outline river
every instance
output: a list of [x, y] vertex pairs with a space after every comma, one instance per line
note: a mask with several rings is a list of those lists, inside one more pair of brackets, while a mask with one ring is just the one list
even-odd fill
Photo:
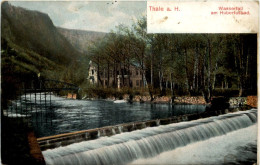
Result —
[[[109, 137], [102, 137], [96, 140], [85, 142], [77, 143], [64, 147], [56, 148], [52, 150], [47, 150], [43, 152], [47, 164], [107, 164], [194, 164], [252, 164], [256, 162], [257, 142], [257, 125], [256, 121], [257, 109], [245, 112], [239, 112], [187, 122], [178, 123], [135, 131], [128, 133], [123, 133]], [[192, 113], [199, 113], [205, 111], [205, 105], [176, 105], [164, 104], [128, 103], [116, 103], [106, 100], [72, 100], [52, 95], [47, 95], [39, 94], [22, 96], [22, 99], [18, 100], [12, 102], [13, 107], [8, 110], [8, 116], [31, 116], [37, 137], [40, 137], [106, 126], [136, 121], [142, 121]]]
[[130, 164], [134, 165], [139, 164], [187, 164], [210, 164], [214, 165], [219, 164], [252, 164], [256, 162], [257, 130], [257, 110], [250, 110], [243, 112], [239, 112], [217, 116], [186, 122], [175, 123], [171, 124], [124, 133], [119, 134], [109, 137], [102, 137], [95, 140], [87, 141], [73, 144], [63, 147], [42, 151], [48, 165], [53, 165], [57, 164], [64, 165], [70, 164], [77, 165], [82, 164], [86, 165], [103, 164]]
[[[125, 102], [121, 103], [115, 103], [114, 101], [102, 100], [76, 100], [64, 98], [52, 95], [47, 95], [38, 93], [35, 95], [23, 95], [21, 100], [14, 101], [12, 105], [18, 109], [19, 116], [23, 116], [27, 114], [31, 114], [36, 136], [41, 137], [89, 129], [131, 122], [165, 118], [172, 116], [194, 113], [200, 113], [205, 111], [206, 105], [180, 105], [160, 104], [138, 103], [140, 102], [129, 103]], [[15, 116], [15, 110], [9, 110], [9, 116]], [[19, 109], [28, 110], [20, 112]]]

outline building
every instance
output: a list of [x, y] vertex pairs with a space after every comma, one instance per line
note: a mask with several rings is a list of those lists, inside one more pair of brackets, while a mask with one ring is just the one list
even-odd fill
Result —
[[[112, 69], [108, 70], [109, 69], [100, 69], [99, 74], [100, 79], [99, 82], [103, 87], [115, 87], [120, 88], [124, 87], [139, 88], [147, 85], [146, 84], [145, 80], [144, 82], [142, 81], [146, 79], [145, 78], [142, 74], [142, 70], [137, 67], [133, 65], [131, 65], [126, 68], [121, 67], [117, 67], [116, 71]], [[96, 65], [91, 61], [90, 60], [89, 67], [89, 79], [91, 84], [98, 84], [98, 71]]]
[[91, 60], [89, 63], [89, 72], [88, 76], [89, 74], [88, 78], [91, 84], [96, 84], [97, 82], [97, 70], [95, 66]]

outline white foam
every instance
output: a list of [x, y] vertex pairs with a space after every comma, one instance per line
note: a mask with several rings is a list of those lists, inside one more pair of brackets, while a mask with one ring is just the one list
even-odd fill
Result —
[[[142, 159], [150, 157], [156, 157], [164, 152], [170, 151], [191, 144], [195, 144], [195, 142], [202, 141], [206, 142], [209, 139], [217, 137], [225, 137], [227, 133], [248, 127], [256, 124], [256, 110], [252, 110], [245, 112], [240, 112], [202, 119], [194, 121], [167, 125], [154, 128], [149, 128], [128, 133], [124, 133], [109, 137], [105, 137], [95, 140], [78, 143], [67, 146], [45, 151], [43, 153], [47, 164], [119, 164], [123, 164], [138, 159]], [[244, 138], [252, 138], [246, 134]], [[217, 139], [223, 142], [224, 139]], [[142, 164], [145, 162], [141, 162], [138, 164]], [[170, 163], [169, 161], [163, 163]], [[144, 161], [150, 161], [148, 159]]]
[[152, 158], [144, 159], [139, 159], [129, 164], [133, 165], [154, 164], [160, 165], [171, 164], [221, 164], [226, 162], [224, 161], [230, 161], [230, 159], [234, 159], [234, 160], [238, 159], [237, 151], [237, 147], [241, 146], [245, 146], [249, 143], [252, 143], [256, 145], [257, 135], [257, 124], [253, 124], [255, 125], [245, 128], [232, 132], [225, 135], [215, 137], [207, 140], [194, 143], [188, 145], [184, 147], [177, 148], [174, 150], [162, 153], [159, 155]]

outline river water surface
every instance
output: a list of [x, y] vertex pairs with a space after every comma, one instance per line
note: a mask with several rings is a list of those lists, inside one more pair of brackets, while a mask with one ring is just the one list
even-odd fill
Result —
[[[206, 105], [180, 105], [160, 104], [138, 103], [136, 102], [131, 104], [126, 102], [120, 103], [115, 103], [114, 101], [102, 100], [78, 100], [68, 99], [52, 95], [46, 95], [37, 93], [39, 94], [28, 96], [30, 95], [23, 96], [22, 105], [18, 99], [18, 103], [12, 103], [18, 106], [18, 110], [22, 108], [19, 107], [23, 105], [22, 109], [27, 109], [32, 114], [33, 124], [35, 131], [37, 137], [41, 137], [89, 129], [131, 122], [165, 118], [180, 115], [194, 113], [200, 113], [205, 111]], [[25, 111], [21, 114], [25, 115]], [[36, 106], [34, 103], [36, 100]]]
[[163, 165], [168, 164], [178, 165], [195, 164], [215, 165], [220, 164], [252, 164], [256, 162], [257, 116], [257, 110], [250, 110], [243, 112], [238, 112], [186, 122], [175, 123], [156, 127], [151, 127], [140, 130], [118, 134], [110, 137], [101, 137], [95, 140], [85, 141], [58, 148], [47, 150], [43, 152], [47, 165], [53, 165], [57, 164], [64, 165], [71, 164], [75, 165], [114, 164], [130, 164], [134, 165], [138, 164], [142, 165], [151, 164], [159, 164]]
[[[66, 164], [71, 161], [75, 164], [99, 164], [99, 162], [108, 162], [115, 164], [118, 162], [129, 164], [252, 164], [256, 162], [257, 142], [257, 131], [256, 116], [257, 110], [245, 112], [240, 112], [188, 122], [184, 122], [163, 126], [130, 132], [117, 135], [110, 137], [105, 137], [92, 141], [73, 144], [67, 148], [59, 148], [52, 150], [47, 150], [43, 152], [48, 164]], [[28, 96], [23, 96], [23, 99], [13, 101], [11, 110], [8, 110], [8, 116], [31, 116], [35, 132], [37, 137], [41, 137], [82, 130], [137, 121], [141, 121], [164, 118], [186, 114], [205, 112], [206, 105], [173, 105], [167, 104], [125, 103], [116, 103], [112, 101], [102, 100], [72, 100], [52, 95], [39, 94]], [[106, 158], [106, 155], [112, 154]], [[86, 156], [89, 159], [85, 160]]]

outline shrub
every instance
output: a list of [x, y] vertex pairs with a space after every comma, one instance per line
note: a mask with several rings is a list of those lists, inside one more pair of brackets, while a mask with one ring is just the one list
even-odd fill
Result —
[[239, 90], [237, 89], [214, 89], [212, 93], [214, 97], [215, 96], [219, 96], [232, 97], [237, 97], [239, 94]]

